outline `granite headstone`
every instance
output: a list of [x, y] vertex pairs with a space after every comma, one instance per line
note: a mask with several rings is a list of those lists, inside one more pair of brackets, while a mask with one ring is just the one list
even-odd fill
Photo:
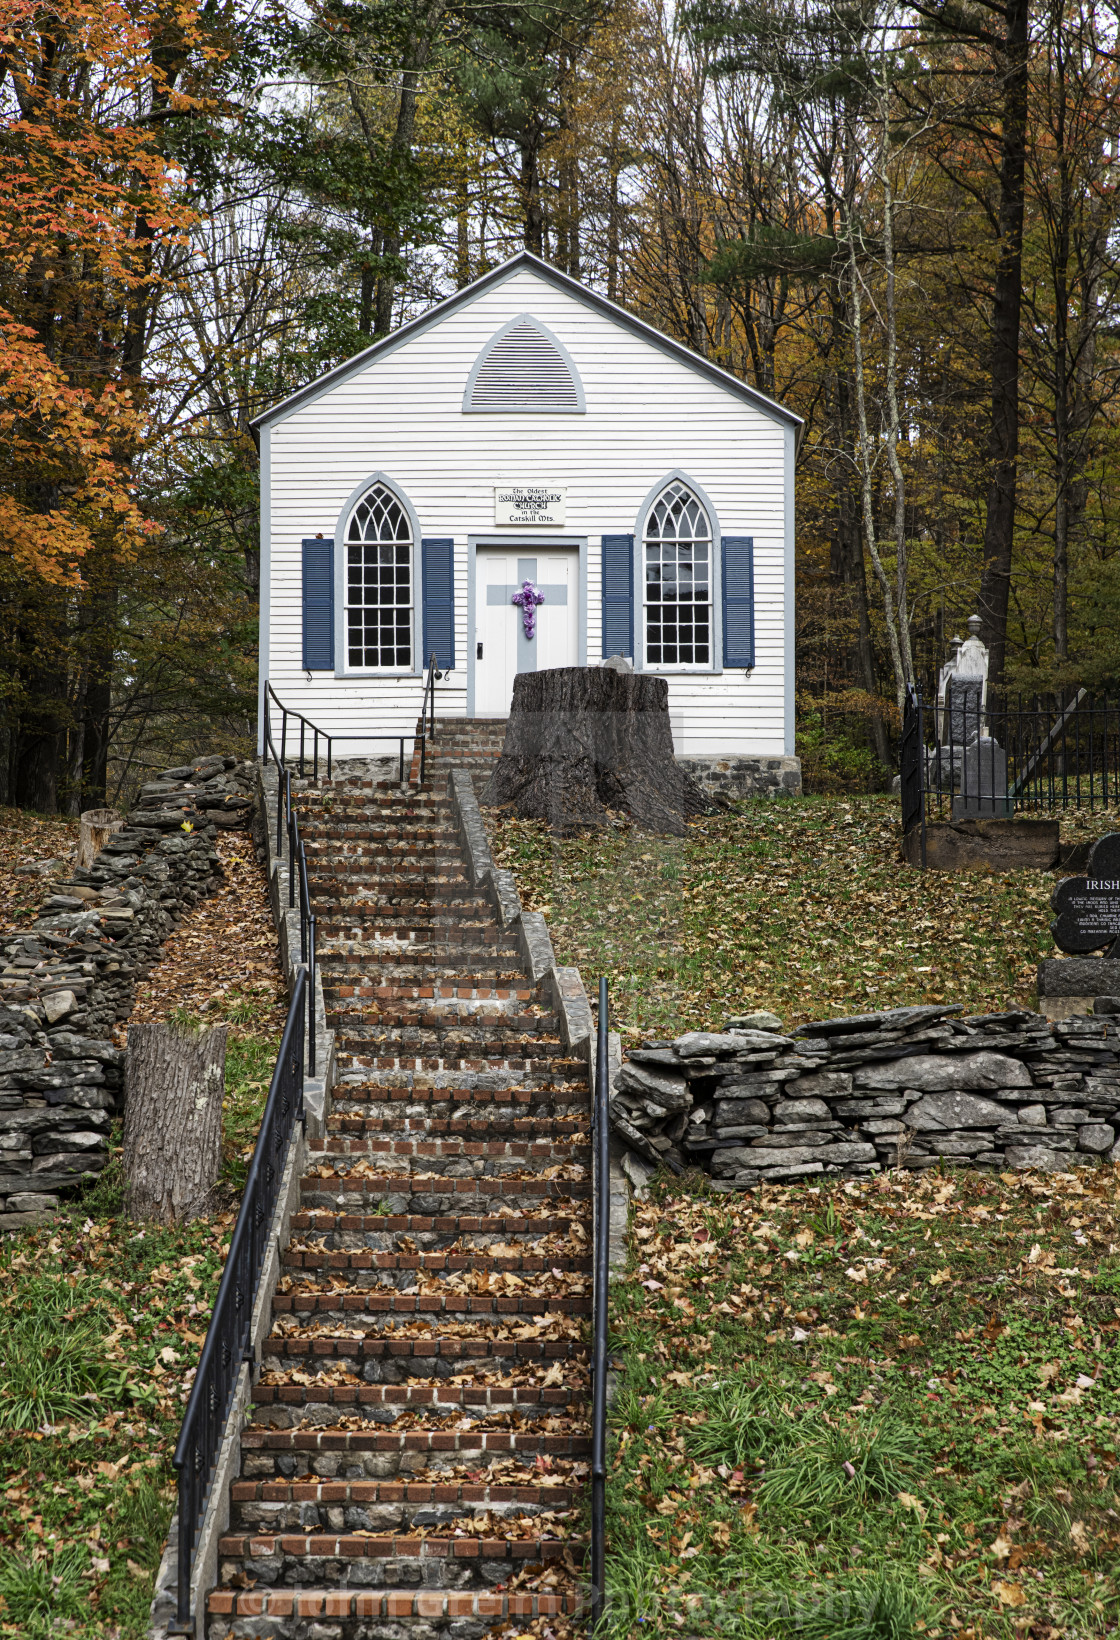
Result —
[[1120, 958], [1120, 833], [1110, 833], [1096, 842], [1090, 853], [1085, 876], [1072, 876], [1061, 881], [1052, 893], [1051, 904], [1057, 915], [1051, 926], [1053, 938], [1060, 949], [1070, 953], [1086, 953], [1108, 947], [1108, 958]]

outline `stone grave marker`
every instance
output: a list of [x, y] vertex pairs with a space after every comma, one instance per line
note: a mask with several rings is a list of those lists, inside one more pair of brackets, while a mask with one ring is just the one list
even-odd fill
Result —
[[1111, 833], [1097, 841], [1090, 852], [1085, 875], [1066, 878], [1059, 883], [1052, 894], [1051, 905], [1057, 916], [1050, 926], [1053, 938], [1060, 949], [1070, 953], [1088, 953], [1108, 947], [1107, 958], [1120, 958], [1120, 833]]

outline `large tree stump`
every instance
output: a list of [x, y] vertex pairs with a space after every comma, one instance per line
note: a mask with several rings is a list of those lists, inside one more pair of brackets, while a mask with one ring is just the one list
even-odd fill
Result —
[[159, 1022], [129, 1026], [125, 1069], [125, 1103], [122, 1157], [127, 1186], [126, 1207], [130, 1216], [172, 1223], [196, 1218], [207, 1209], [220, 1167], [227, 1025], [195, 1032]]
[[123, 827], [124, 821], [117, 811], [109, 809], [96, 809], [81, 813], [79, 823], [79, 837], [74, 867], [81, 869], [90, 867], [95, 857], [112, 834]]
[[481, 801], [509, 809], [520, 818], [543, 818], [561, 836], [608, 825], [608, 810], [624, 811], [637, 825], [656, 833], [684, 835], [688, 816], [706, 812], [710, 806], [701, 789], [675, 762], [665, 680], [608, 667], [566, 667], [517, 675], [503, 751]]

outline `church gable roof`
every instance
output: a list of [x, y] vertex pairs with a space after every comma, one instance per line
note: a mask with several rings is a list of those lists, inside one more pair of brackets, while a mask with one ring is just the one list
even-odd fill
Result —
[[[441, 323], [446, 317], [517, 273], [528, 271], [606, 317], [612, 322], [780, 423], [799, 429], [803, 419], [794, 412], [687, 348], [606, 298], [527, 251], [522, 251], [379, 341], [309, 383], [252, 420], [252, 427], [266, 427], [360, 372], [409, 341]], [[467, 394], [473, 390], [473, 381], [468, 383]]]

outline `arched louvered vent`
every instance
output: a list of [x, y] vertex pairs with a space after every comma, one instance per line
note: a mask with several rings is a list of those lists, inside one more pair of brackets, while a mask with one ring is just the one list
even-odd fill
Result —
[[585, 407], [582, 387], [574, 366], [562, 344], [529, 315], [521, 315], [503, 327], [481, 352], [468, 379], [463, 408], [467, 412], [529, 411], [543, 413], [582, 413]]

